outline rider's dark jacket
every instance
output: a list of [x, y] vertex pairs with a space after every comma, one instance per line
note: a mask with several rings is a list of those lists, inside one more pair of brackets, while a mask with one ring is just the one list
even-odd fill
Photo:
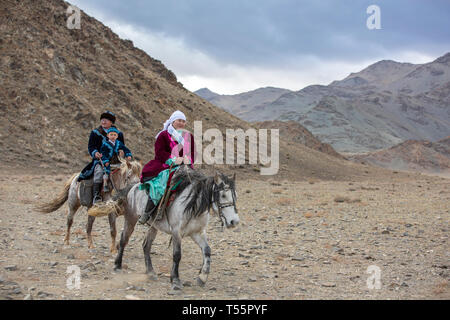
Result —
[[[79, 176], [78, 181], [89, 179], [93, 175], [95, 166], [100, 162], [95, 157], [95, 152], [100, 152], [103, 142], [108, 140], [106, 132], [101, 125], [99, 127], [91, 131], [89, 139], [88, 147], [88, 151], [93, 160], [88, 164], [81, 172]], [[124, 144], [124, 137], [122, 132], [120, 132], [117, 140]]]

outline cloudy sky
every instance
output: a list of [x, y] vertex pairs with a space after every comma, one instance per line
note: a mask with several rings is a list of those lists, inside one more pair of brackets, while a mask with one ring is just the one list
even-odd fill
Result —
[[[240, 0], [70, 0], [70, 2], [108, 26], [122, 38], [132, 40], [135, 45], [162, 62], [174, 72], [187, 89], [193, 91], [205, 87], [221, 94], [233, 94], [268, 86], [298, 90], [310, 84], [328, 84], [333, 80], [345, 78], [350, 72], [356, 72], [379, 60], [388, 59], [401, 62], [422, 63], [429, 62], [450, 51], [450, 0]], [[366, 13], [370, 5], [377, 5], [380, 9], [381, 29], [370, 30], [367, 26], [367, 20], [373, 13]]]

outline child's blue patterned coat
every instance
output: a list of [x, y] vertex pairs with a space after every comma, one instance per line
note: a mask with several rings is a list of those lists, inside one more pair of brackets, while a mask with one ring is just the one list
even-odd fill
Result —
[[[110, 167], [111, 161], [115, 155], [118, 156], [119, 152], [119, 150], [123, 150], [125, 155], [125, 157], [131, 157], [132, 155], [131, 151], [120, 141], [116, 140], [114, 145], [109, 141], [103, 141], [102, 145], [100, 149], [100, 153], [102, 154], [102, 161], [105, 166], [105, 170], [108, 175], [110, 174]], [[107, 167], [106, 163], [108, 163]]]

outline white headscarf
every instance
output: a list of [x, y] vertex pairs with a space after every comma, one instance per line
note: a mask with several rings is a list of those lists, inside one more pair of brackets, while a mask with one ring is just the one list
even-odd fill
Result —
[[160, 133], [166, 130], [180, 143], [184, 146], [184, 140], [182, 136], [173, 128], [172, 123], [177, 120], [179, 119], [184, 120], [186, 121], [186, 117], [184, 113], [178, 110], [174, 112], [173, 112], [169, 119], [165, 121], [163, 128], [156, 136], [156, 140], [157, 139]]

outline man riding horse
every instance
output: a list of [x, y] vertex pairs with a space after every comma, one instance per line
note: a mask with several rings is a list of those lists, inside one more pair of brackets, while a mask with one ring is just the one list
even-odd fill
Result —
[[[101, 193], [102, 188], [104, 171], [100, 161], [101, 161], [103, 155], [100, 152], [102, 145], [107, 139], [107, 130], [113, 127], [117, 129], [114, 124], [116, 120], [115, 114], [109, 111], [106, 111], [101, 114], [100, 119], [101, 123], [99, 127], [91, 131], [89, 139], [88, 150], [92, 158], [92, 162], [83, 169], [78, 179], [78, 181], [89, 179], [93, 176], [93, 204], [102, 200]], [[119, 131], [118, 137], [117, 139], [123, 144], [125, 144], [123, 133]], [[119, 150], [120, 157], [124, 157], [124, 152], [121, 150]]]

